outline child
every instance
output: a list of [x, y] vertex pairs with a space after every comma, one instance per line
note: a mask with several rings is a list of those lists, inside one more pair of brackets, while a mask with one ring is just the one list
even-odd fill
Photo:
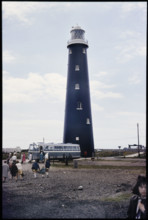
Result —
[[50, 159], [47, 159], [45, 163], [46, 176], [47, 177], [48, 177], [48, 173], [50, 166]]
[[140, 176], [139, 174], [137, 181], [137, 182], [133, 189], [133, 194], [134, 194], [130, 200], [130, 202], [127, 214], [129, 219], [146, 219], [146, 177], [144, 176]]
[[34, 178], [38, 177], [36, 175], [36, 173], [40, 171], [40, 168], [37, 162], [37, 159], [32, 165], [32, 170], [34, 174]]

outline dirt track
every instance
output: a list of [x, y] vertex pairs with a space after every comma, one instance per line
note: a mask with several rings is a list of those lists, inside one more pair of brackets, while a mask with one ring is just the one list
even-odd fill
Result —
[[[15, 180], [10, 180], [4, 183], [3, 184], [3, 219], [28, 219], [63, 218], [113, 218], [111, 219], [120, 218], [127, 218], [127, 210], [129, 203], [129, 199], [131, 195], [131, 190], [134, 185], [139, 174], [144, 174], [145, 176], [146, 168], [145, 159], [122, 159], [118, 160], [114, 158], [92, 161], [90, 160], [78, 160], [78, 168], [73, 168], [73, 163], [66, 167], [64, 163], [60, 169], [58, 163], [53, 165], [52, 162], [49, 174], [49, 178], [44, 177], [43, 179], [41, 174], [38, 174], [36, 179], [34, 179], [30, 163], [23, 164], [23, 168], [25, 176], [23, 181], [19, 180], [16, 183]], [[77, 189], [80, 185], [84, 188], [81, 190]], [[41, 163], [39, 167], [43, 167]]]

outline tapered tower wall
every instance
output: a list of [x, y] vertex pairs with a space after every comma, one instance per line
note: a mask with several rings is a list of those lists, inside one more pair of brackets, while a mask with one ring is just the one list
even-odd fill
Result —
[[92, 152], [94, 152], [93, 129], [92, 125], [91, 104], [90, 97], [89, 80], [87, 60], [87, 51], [88, 45], [84, 38], [84, 30], [80, 29], [74, 29], [74, 31], [81, 30], [83, 35], [83, 39], [79, 38], [75, 40], [75, 36], [68, 44], [68, 72], [67, 85], [66, 100], [65, 113], [64, 132], [63, 143], [76, 143], [80, 144], [81, 152], [81, 156], [85, 156], [86, 151], [88, 157], [92, 156]]

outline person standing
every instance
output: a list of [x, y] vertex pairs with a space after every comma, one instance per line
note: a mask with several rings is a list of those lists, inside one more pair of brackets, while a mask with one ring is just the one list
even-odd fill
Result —
[[22, 163], [24, 163], [26, 159], [25, 153], [23, 153], [22, 159]]
[[15, 162], [13, 162], [11, 168], [12, 179], [14, 176], [16, 180], [17, 183], [18, 172], [18, 169]]
[[3, 169], [3, 182], [6, 182], [6, 178], [8, 178], [9, 167], [6, 160], [5, 162], [4, 160]]
[[12, 159], [13, 162], [16, 163], [17, 157], [15, 151], [14, 153], [11, 159]]
[[32, 170], [34, 174], [34, 178], [38, 177], [37, 176], [36, 174], [38, 174], [36, 173], [40, 171], [39, 163], [38, 165], [37, 160], [35, 160], [35, 161], [32, 165]]
[[28, 159], [30, 160], [27, 162], [31, 163], [32, 161], [32, 153], [30, 153]]
[[43, 152], [41, 152], [40, 155], [40, 161], [43, 162], [44, 158]]
[[9, 155], [7, 159], [7, 163], [9, 166], [9, 162], [11, 157], [11, 153], [9, 153]]
[[49, 160], [49, 156], [48, 151], [45, 155], [45, 163], [48, 158]]
[[23, 162], [23, 154], [21, 152], [21, 165]]
[[137, 179], [137, 182], [133, 189], [133, 195], [130, 200], [130, 202], [127, 213], [128, 217], [128, 219], [146, 219], [146, 177], [144, 176], [139, 175]]
[[12, 174], [11, 170], [13, 162], [12, 157], [11, 157], [9, 161], [9, 164], [8, 164], [10, 172], [10, 179], [12, 179]]
[[46, 176], [47, 178], [49, 173], [47, 172], [49, 172], [50, 164], [50, 160], [48, 158], [45, 163], [45, 168]]
[[21, 163], [18, 161], [16, 161], [16, 165], [18, 169], [18, 176], [20, 176], [20, 179], [23, 180], [23, 175], [22, 177], [23, 173], [23, 169]]

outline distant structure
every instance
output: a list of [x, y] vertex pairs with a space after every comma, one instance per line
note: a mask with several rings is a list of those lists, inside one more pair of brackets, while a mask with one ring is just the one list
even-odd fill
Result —
[[78, 26], [72, 27], [71, 34], [71, 39], [68, 43], [67, 47], [69, 56], [68, 57], [68, 70], [67, 87], [66, 102], [65, 111], [64, 132], [63, 143], [75, 143], [80, 144], [81, 152], [81, 156], [91, 157], [94, 150], [93, 130], [92, 126], [91, 105], [90, 98], [89, 79], [88, 70], [87, 57], [87, 53], [88, 43], [85, 39], [84, 35], [85, 31]]
[[137, 149], [139, 145], [139, 149], [143, 149], [146, 148], [142, 145], [133, 144], [129, 144], [128, 147], [129, 149], [134, 148], [135, 149], [136, 148]]
[[10, 153], [17, 152], [21, 152], [21, 148], [19, 147], [15, 147], [17, 148], [2, 148], [2, 152], [5, 153]]

